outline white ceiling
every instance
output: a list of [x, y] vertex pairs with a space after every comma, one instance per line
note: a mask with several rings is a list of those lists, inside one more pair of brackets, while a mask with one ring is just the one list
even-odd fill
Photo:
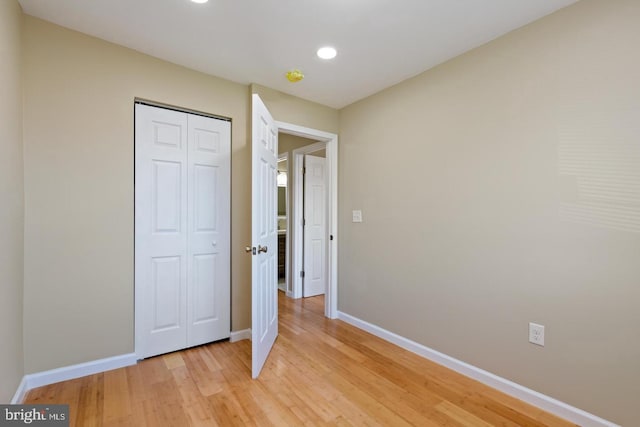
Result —
[[[244, 84], [256, 83], [329, 106], [339, 108], [379, 91], [572, 3], [578, 0], [211, 0], [205, 4], [195, 4], [188, 0], [19, 0], [25, 13], [187, 67]], [[315, 51], [324, 44], [337, 47], [338, 56], [330, 61], [317, 59]], [[293, 84], [286, 81], [285, 72], [298, 67], [306, 75], [303, 81]]]

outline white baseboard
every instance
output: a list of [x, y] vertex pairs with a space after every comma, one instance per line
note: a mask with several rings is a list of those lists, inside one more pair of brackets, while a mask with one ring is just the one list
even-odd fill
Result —
[[525, 387], [506, 379], [437, 351], [389, 331], [343, 312], [338, 312], [338, 319], [343, 321], [407, 350], [485, 384], [489, 386], [560, 417], [584, 427], [621, 427], [613, 423], [575, 407]]
[[21, 404], [24, 400], [29, 390], [27, 387], [27, 381], [26, 376], [23, 376], [23, 377], [10, 403], [13, 404]]
[[235, 342], [243, 340], [251, 340], [251, 329], [246, 329], [238, 331], [232, 332], [231, 333], [230, 338], [230, 342]]
[[25, 375], [11, 403], [21, 403], [24, 399], [28, 391], [35, 388], [63, 381], [79, 378], [85, 376], [103, 372], [136, 364], [137, 360], [135, 353], [132, 353], [123, 355], [106, 358], [74, 365], [41, 372]]
[[[79, 378], [85, 376], [103, 372], [128, 366], [135, 365], [138, 359], [135, 353], [111, 357], [46, 371], [25, 375], [22, 380], [11, 402], [13, 404], [19, 404], [23, 402], [26, 394], [32, 389], [63, 381]], [[251, 329], [247, 329], [230, 333], [230, 342], [235, 342], [247, 339], [251, 340]]]

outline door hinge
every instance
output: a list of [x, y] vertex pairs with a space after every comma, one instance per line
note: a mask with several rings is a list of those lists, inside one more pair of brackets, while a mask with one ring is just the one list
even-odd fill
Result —
[[303, 226], [307, 225], [306, 224], [306, 219], [303, 218], [302, 223]]
[[334, 240], [334, 236], [332, 235], [330, 235], [330, 241], [333, 241]]
[[303, 278], [305, 277], [305, 273], [304, 271], [300, 271], [300, 277]]
[[302, 173], [303, 175], [306, 174], [306, 167], [303, 167], [302, 169]]

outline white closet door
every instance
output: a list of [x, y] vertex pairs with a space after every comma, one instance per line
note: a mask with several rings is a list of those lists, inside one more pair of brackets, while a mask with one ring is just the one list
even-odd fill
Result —
[[148, 357], [228, 337], [230, 329], [229, 309], [229, 164], [230, 140], [229, 123], [165, 109], [136, 104], [135, 180], [135, 277], [136, 351], [139, 357]]
[[189, 203], [188, 220], [188, 304], [187, 309], [188, 327], [187, 345], [192, 346], [230, 337], [230, 226], [229, 222], [230, 202], [230, 122], [193, 115], [188, 115], [188, 197]]

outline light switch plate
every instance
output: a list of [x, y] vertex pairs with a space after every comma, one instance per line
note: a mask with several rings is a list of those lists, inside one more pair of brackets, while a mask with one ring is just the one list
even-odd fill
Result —
[[362, 221], [362, 211], [360, 210], [353, 210], [352, 213], [352, 222], [357, 223], [361, 223]]

